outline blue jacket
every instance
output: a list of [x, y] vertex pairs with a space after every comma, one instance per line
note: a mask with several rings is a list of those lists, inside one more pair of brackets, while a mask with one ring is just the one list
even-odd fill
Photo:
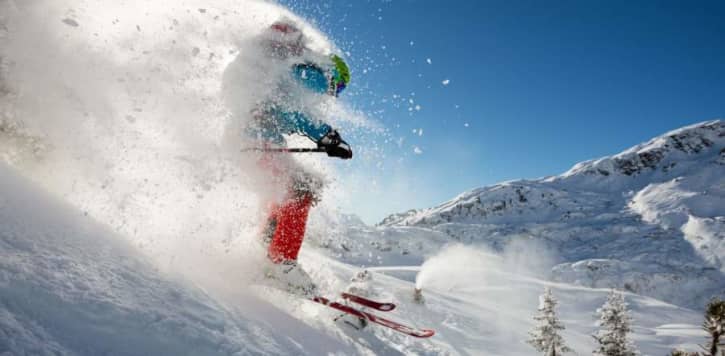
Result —
[[[253, 127], [249, 128], [249, 134], [257, 138], [271, 143], [280, 144], [284, 143], [284, 134], [298, 133], [306, 136], [316, 142], [332, 129], [328, 124], [311, 118], [303, 112], [286, 110], [283, 106], [275, 103], [267, 103], [261, 113], [262, 117], [258, 117]], [[317, 93], [324, 94], [329, 90], [329, 81], [322, 69], [312, 64], [298, 64], [293, 66], [290, 73], [291, 77], [305, 88]]]

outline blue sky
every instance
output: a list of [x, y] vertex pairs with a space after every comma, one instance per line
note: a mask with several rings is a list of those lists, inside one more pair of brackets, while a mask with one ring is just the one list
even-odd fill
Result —
[[343, 204], [346, 210], [358, 214], [368, 222], [376, 222], [390, 213], [436, 205], [466, 190], [511, 179], [539, 177], [561, 173], [580, 161], [609, 155], [677, 127], [725, 116], [725, 1], [452, 1], [376, 0], [292, 1], [279, 1], [317, 25], [348, 53], [354, 81], [343, 99], [387, 128], [386, 136], [363, 132], [343, 133], [359, 154], [351, 163], [338, 163], [343, 174], [339, 179], [352, 198]]

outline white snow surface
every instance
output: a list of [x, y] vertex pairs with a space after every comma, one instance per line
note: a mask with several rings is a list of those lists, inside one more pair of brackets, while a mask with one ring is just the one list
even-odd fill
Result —
[[[312, 344], [302, 348], [286, 335], [276, 332], [273, 325], [224, 306], [199, 289], [169, 278], [155, 269], [139, 251], [120, 238], [79, 211], [49, 196], [1, 165], [0, 178], [3, 188], [0, 199], [0, 355], [175, 355], [318, 354]], [[311, 331], [308, 336], [324, 340], [329, 344], [318, 352], [346, 348]], [[274, 309], [265, 317], [273, 321]], [[292, 326], [296, 320], [283, 316]]]
[[[381, 253], [373, 279], [360, 286], [371, 297], [394, 301], [399, 306], [389, 317], [415, 325], [436, 328], [437, 335], [424, 341], [374, 326], [359, 331], [331, 320], [338, 315], [314, 303], [301, 301], [286, 294], [254, 285], [241, 275], [258, 271], [242, 263], [235, 271], [217, 267], [218, 281], [209, 275], [204, 283], [192, 275], [181, 277], [160, 271], [124, 237], [117, 235], [82, 212], [50, 195], [3, 165], [0, 169], [0, 218], [0, 355], [282, 355], [358, 354], [365, 355], [529, 355], [532, 351], [524, 341], [534, 323], [532, 317], [538, 305], [538, 295], [549, 286], [560, 301], [560, 315], [565, 326], [564, 337], [577, 354], [587, 354], [593, 348], [594, 310], [604, 302], [609, 289], [596, 289], [549, 282], [529, 275], [516, 252], [500, 255], [461, 245], [451, 246], [421, 265], [423, 257], [418, 251], [404, 256], [390, 251]], [[701, 313], [630, 293], [626, 294], [635, 318], [634, 340], [645, 355], [660, 355], [677, 346], [695, 350], [703, 336], [698, 325]], [[312, 244], [301, 257], [303, 262], [328, 295], [343, 288], [358, 269], [355, 254], [334, 258], [326, 248]], [[383, 232], [373, 228], [358, 230], [360, 241], [397, 237], [420, 240], [426, 250], [426, 232], [407, 227]], [[412, 299], [416, 273], [424, 290], [425, 304], [416, 304]], [[237, 255], [220, 255], [231, 267]], [[355, 250], [373, 253], [375, 248]]]
[[[360, 332], [333, 320], [337, 313], [264, 286], [259, 279], [266, 258], [257, 238], [265, 199], [276, 195], [250, 158], [239, 153], [238, 129], [267, 85], [266, 65], [255, 58], [254, 35], [282, 16], [298, 20], [311, 41], [309, 45], [323, 53], [337, 49], [321, 32], [277, 4], [250, 0], [100, 0], [0, 0], [0, 355], [466, 355], [529, 355], [534, 351], [525, 343], [543, 288], [550, 287], [559, 301], [566, 342], [579, 354], [589, 354], [594, 347], [595, 311], [605, 300], [610, 287], [624, 288], [635, 319], [635, 343], [645, 355], [663, 355], [676, 346], [695, 351], [703, 336], [699, 328], [701, 301], [722, 290], [722, 204], [712, 199], [722, 199], [723, 123], [716, 121], [685, 128], [611, 158], [581, 164], [562, 176], [532, 181], [509, 182], [467, 193], [437, 208], [394, 216], [378, 227], [366, 226], [353, 216], [341, 216], [333, 206], [340, 189], [332, 182], [312, 215], [300, 261], [327, 297], [343, 290], [362, 265], [373, 271], [373, 280], [352, 285], [369, 296], [399, 304], [389, 318], [438, 331], [432, 339], [418, 340], [373, 325]], [[335, 102], [322, 113], [347, 129], [366, 129], [370, 121]], [[330, 177], [330, 169], [321, 159], [302, 158], [303, 163]], [[412, 302], [414, 286], [424, 289], [425, 305]]]

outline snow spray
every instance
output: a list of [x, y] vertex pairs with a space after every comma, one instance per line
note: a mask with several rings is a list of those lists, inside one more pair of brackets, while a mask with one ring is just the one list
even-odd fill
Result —
[[515, 273], [533, 276], [540, 275], [551, 267], [553, 260], [544, 247], [530, 241], [513, 240], [499, 253], [493, 253], [480, 246], [468, 246], [459, 244], [451, 245], [445, 248], [441, 252], [425, 261], [416, 277], [415, 290], [434, 289], [449, 291], [474, 285], [485, 285], [487, 280], [506, 278], [509, 273]]
[[[149, 256], [163, 270], [184, 275], [197, 282], [231, 275], [236, 279], [259, 272], [254, 256], [265, 256], [256, 238], [268, 196], [278, 192], [256, 165], [256, 155], [240, 153], [244, 126], [257, 102], [270, 92], [270, 68], [256, 45], [260, 32], [282, 16], [298, 19], [312, 50], [324, 52], [335, 47], [323, 34], [282, 7], [269, 2], [249, 0], [82, 1], [78, 2], [40, 0], [36, 1], [0, 1], [0, 123], [0, 159], [118, 233]], [[347, 113], [343, 102], [336, 100], [323, 120], [340, 127], [340, 118], [361, 117]], [[328, 175], [334, 170], [325, 158], [308, 156], [296, 158]], [[322, 203], [334, 200], [334, 189], [327, 189]]]
[[445, 248], [438, 254], [425, 261], [416, 277], [416, 281], [415, 286], [416, 290], [429, 289], [436, 289], [449, 291], [468, 284], [467, 280], [473, 272], [479, 277], [477, 278], [485, 277], [485, 272], [493, 265], [502, 263], [502, 258], [493, 254], [485, 252], [479, 249], [457, 244]]

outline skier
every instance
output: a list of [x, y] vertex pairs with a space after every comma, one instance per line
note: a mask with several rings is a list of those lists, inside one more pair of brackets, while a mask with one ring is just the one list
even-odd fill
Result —
[[273, 95], [257, 105], [253, 112], [253, 119], [247, 128], [247, 132], [263, 150], [259, 163], [286, 192], [282, 201], [270, 206], [262, 237], [267, 249], [267, 256], [271, 262], [265, 272], [266, 277], [282, 282], [282, 287], [294, 293], [309, 296], [316, 294], [316, 287], [309, 276], [297, 265], [297, 259], [304, 237], [309, 210], [319, 199], [323, 181], [304, 169], [287, 153], [270, 150], [284, 147], [286, 143], [283, 135], [300, 134], [311, 140], [329, 156], [344, 159], [352, 158], [352, 150], [335, 129], [320, 120], [314, 113], [325, 96], [337, 97], [350, 82], [349, 68], [340, 56], [317, 53], [307, 48], [305, 36], [293, 22], [284, 19], [274, 23], [262, 36], [262, 46], [267, 60], [279, 62], [286, 69], [280, 76]]

